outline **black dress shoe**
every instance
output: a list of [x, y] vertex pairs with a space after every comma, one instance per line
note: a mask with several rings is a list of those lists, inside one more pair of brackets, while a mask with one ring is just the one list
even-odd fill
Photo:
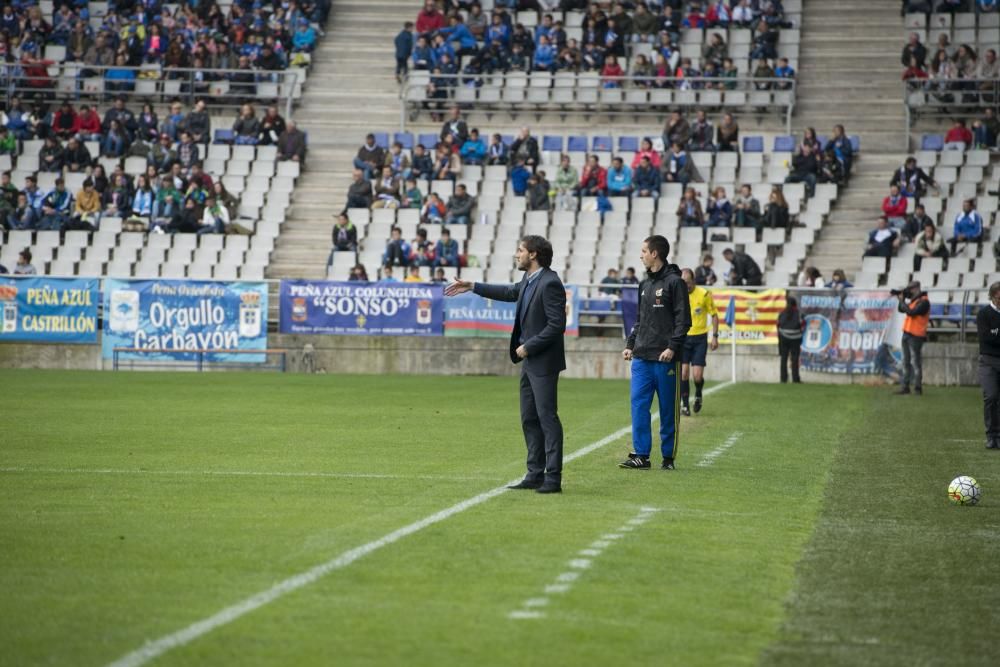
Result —
[[558, 493], [562, 492], [561, 485], [554, 483], [546, 482], [539, 486], [536, 490], [537, 493], [543, 494]]
[[1000, 440], [993, 438], [987, 439], [986, 448], [989, 449], [1000, 449]]
[[523, 480], [515, 485], [510, 485], [506, 488], [512, 489], [521, 490], [538, 490], [542, 485], [542, 481], [537, 481]]

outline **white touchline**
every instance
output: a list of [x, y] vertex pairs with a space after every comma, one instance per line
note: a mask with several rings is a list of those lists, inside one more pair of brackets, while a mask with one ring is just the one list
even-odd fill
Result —
[[[178, 631], [148, 642], [138, 649], [109, 664], [109, 667], [138, 667], [177, 647], [183, 646], [208, 633], [266, 605], [298, 589], [313, 583], [331, 572], [341, 569], [370, 554], [401, 539], [483, 503], [504, 493], [509, 489], [504, 485], [469, 498], [447, 508], [393, 531], [378, 539], [347, 551], [310, 569], [281, 581], [270, 587], [221, 610]], [[570, 462], [618, 440], [632, 431], [629, 425], [601, 439], [574, 451], [564, 457], [564, 463]], [[573, 581], [579, 573], [566, 572], [558, 577], [558, 581]], [[733, 384], [727, 382], [712, 387], [705, 391], [705, 395], [718, 391]], [[563, 578], [570, 574], [575, 575], [567, 579]], [[516, 483], [519, 479], [510, 481]]]
[[720, 445], [714, 449], [706, 453], [701, 460], [696, 463], [696, 467], [706, 467], [712, 464], [719, 457], [738, 442], [744, 433], [738, 431], [733, 433]]
[[145, 469], [79, 468], [43, 468], [21, 467], [0, 467], [0, 473], [18, 473], [94, 475], [136, 475], [250, 477], [315, 478], [355, 479], [382, 479], [452, 481], [470, 481], [491, 479], [485, 476], [406, 475], [367, 473], [358, 473], [274, 471], [203, 470], [167, 470]]

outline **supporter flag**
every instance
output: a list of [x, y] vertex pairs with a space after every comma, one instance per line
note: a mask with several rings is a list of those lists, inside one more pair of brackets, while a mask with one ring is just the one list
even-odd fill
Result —
[[735, 340], [738, 345], [777, 345], [777, 334], [776, 325], [778, 316], [785, 305], [785, 289], [756, 291], [740, 290], [724, 288], [711, 291], [717, 310], [725, 315], [720, 323], [719, 337], [720, 343], [728, 344]]

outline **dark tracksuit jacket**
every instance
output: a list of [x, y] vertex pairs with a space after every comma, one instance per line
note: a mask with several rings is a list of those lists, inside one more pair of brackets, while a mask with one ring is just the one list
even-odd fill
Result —
[[625, 346], [632, 351], [634, 358], [657, 362], [661, 353], [668, 347], [675, 352], [675, 360], [679, 361], [687, 332], [691, 325], [688, 291], [677, 265], [668, 264], [655, 273], [647, 273], [647, 277], [640, 283], [637, 319]]

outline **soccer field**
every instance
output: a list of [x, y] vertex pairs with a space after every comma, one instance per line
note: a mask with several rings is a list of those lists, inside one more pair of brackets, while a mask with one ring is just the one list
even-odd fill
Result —
[[[498, 490], [523, 472], [524, 448], [517, 413], [517, 378], [0, 371], [6, 394], [0, 465], [0, 664], [154, 665], [994, 665], [1000, 662], [996, 633], [1000, 592], [1000, 453], [983, 449], [980, 394], [972, 388], [928, 388], [924, 397], [891, 397], [889, 389], [851, 386], [739, 384], [712, 392], [701, 415], [683, 420], [677, 471], [625, 471], [615, 466], [629, 449], [627, 382], [562, 380], [559, 391], [568, 458], [562, 496]], [[945, 487], [959, 473], [977, 477], [984, 491], [979, 507], [950, 506]]]

